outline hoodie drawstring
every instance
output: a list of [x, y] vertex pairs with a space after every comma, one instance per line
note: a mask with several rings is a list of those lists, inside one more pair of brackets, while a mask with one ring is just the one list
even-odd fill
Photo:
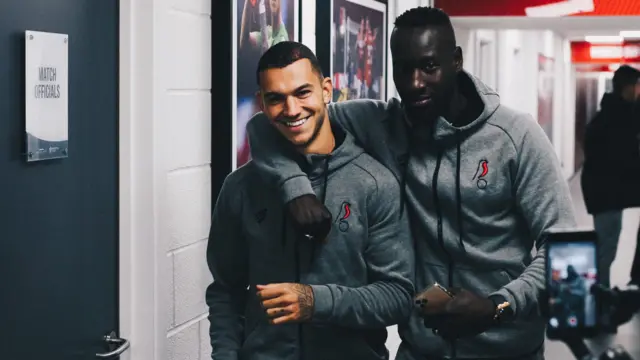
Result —
[[329, 170], [329, 162], [331, 155], [327, 155], [325, 158], [323, 176], [324, 176], [324, 180], [322, 197], [322, 203], [325, 204], [325, 202], [327, 195], [328, 180]]
[[463, 230], [462, 207], [462, 202], [460, 180], [461, 156], [461, 132], [458, 130], [456, 133], [457, 153], [456, 174], [456, 196], [457, 216], [458, 224], [459, 244], [463, 251], [466, 252], [466, 249], [463, 240]]
[[[329, 167], [329, 161], [331, 155], [327, 155], [324, 160], [323, 179], [324, 183], [323, 184], [323, 189], [321, 197], [321, 201], [324, 206], [326, 203], [328, 185]], [[318, 245], [318, 241], [324, 241], [324, 239], [315, 239], [311, 241], [310, 261], [310, 265], [315, 257], [316, 249]]]

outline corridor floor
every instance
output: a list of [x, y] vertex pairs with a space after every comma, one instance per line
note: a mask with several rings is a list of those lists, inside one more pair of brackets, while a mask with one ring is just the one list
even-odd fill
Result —
[[[640, 209], [631, 209], [624, 212], [622, 231], [617, 255], [611, 270], [612, 280], [612, 285], [623, 286], [629, 281], [629, 275], [634, 253], [637, 231], [640, 221]], [[636, 315], [632, 321], [620, 327], [616, 335], [603, 337], [591, 341], [588, 345], [594, 353], [600, 354], [608, 347], [614, 345], [621, 345], [628, 351], [634, 360], [640, 360], [640, 316]], [[593, 219], [587, 214], [580, 187], [579, 174], [570, 179], [571, 193], [579, 227], [587, 229], [593, 229]], [[545, 360], [570, 360], [574, 358], [569, 350], [563, 343], [547, 340], [545, 347]], [[395, 356], [400, 340], [395, 327], [390, 327], [387, 345], [390, 350], [392, 360]]]

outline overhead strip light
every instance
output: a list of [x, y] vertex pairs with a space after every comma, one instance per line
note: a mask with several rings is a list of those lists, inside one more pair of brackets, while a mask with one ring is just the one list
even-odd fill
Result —
[[594, 0], [565, 0], [545, 5], [529, 7], [525, 8], [526, 15], [530, 17], [560, 17], [567, 16], [583, 12], [590, 12], [595, 10]]
[[636, 30], [634, 31], [620, 31], [619, 35], [624, 38], [640, 38], [640, 31]]
[[622, 43], [625, 39], [621, 36], [585, 36], [585, 41], [592, 43], [613, 43], [611, 44]]

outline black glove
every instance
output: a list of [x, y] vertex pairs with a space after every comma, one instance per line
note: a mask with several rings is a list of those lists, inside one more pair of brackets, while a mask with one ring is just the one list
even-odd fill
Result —
[[328, 235], [331, 229], [331, 225], [332, 215], [326, 207], [315, 195], [307, 194], [296, 198], [287, 203], [287, 208], [292, 218], [295, 229], [302, 235], [312, 240], [323, 242]]

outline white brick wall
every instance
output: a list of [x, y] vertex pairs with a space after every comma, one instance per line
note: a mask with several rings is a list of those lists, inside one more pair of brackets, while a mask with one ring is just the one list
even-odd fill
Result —
[[211, 0], [155, 0], [160, 6], [157, 27], [159, 53], [167, 57], [160, 60], [157, 78], [159, 109], [155, 120], [161, 123], [158, 140], [170, 147], [163, 152], [162, 167], [166, 177], [165, 214], [166, 224], [161, 224], [162, 229], [167, 232], [166, 257], [171, 276], [166, 281], [169, 300], [165, 302], [169, 322], [166, 334], [166, 360], [207, 360], [212, 357], [208, 336], [208, 322], [206, 318], [205, 289], [212, 280], [206, 265], [206, 249], [211, 213], [211, 96]]

